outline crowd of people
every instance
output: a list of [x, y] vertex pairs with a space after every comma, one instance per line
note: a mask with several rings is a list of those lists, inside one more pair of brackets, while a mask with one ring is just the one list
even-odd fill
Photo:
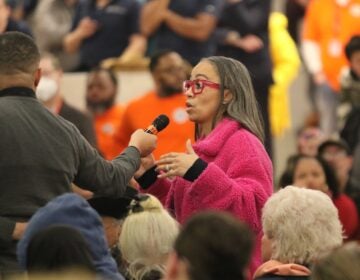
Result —
[[[281, 279], [359, 279], [360, 244], [360, 4], [355, 0], [287, 0], [288, 27], [285, 14], [271, 12], [271, 0], [47, 0], [0, 0], [0, 280], [14, 277], [30, 279], [126, 279], [130, 280]], [[307, 70], [315, 117], [307, 119], [297, 135], [297, 153], [289, 157], [279, 180], [274, 177], [272, 138], [280, 135], [291, 126], [288, 105], [288, 90], [302, 60]], [[153, 80], [154, 88], [126, 104], [117, 103], [119, 81], [116, 68], [146, 66]], [[63, 72], [86, 71], [85, 111], [81, 111], [65, 101], [62, 86]], [[159, 135], [143, 130], [160, 114], [168, 115], [170, 123]], [[304, 20], [301, 28], [294, 20]]]

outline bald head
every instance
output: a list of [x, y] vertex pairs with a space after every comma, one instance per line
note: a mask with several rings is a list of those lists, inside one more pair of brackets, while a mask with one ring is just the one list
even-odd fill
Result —
[[0, 75], [8, 75], [6, 76], [28, 74], [32, 75], [38, 68], [40, 59], [40, 54], [38, 49], [32, 38], [22, 33], [18, 32], [6, 32], [0, 35]]

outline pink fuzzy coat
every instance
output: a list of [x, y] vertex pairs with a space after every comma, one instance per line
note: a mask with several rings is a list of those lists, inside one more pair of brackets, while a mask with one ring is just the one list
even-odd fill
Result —
[[234, 120], [224, 118], [206, 138], [197, 141], [193, 147], [198, 156], [208, 163], [207, 167], [194, 182], [190, 182], [180, 177], [176, 177], [173, 181], [167, 180], [158, 180], [146, 191], [158, 197], [175, 216], [180, 223], [184, 223], [191, 215], [199, 211], [207, 209], [220, 210], [230, 212], [249, 225], [256, 236], [255, 250], [250, 265], [251, 275], [261, 263], [260, 247], [262, 234], [261, 217], [262, 208], [273, 190], [273, 177], [272, 164], [261, 142], [251, 133]]

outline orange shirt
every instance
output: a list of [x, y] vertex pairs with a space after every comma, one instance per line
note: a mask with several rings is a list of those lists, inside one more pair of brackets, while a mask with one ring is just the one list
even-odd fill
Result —
[[341, 6], [334, 0], [310, 0], [305, 17], [303, 33], [303, 39], [316, 42], [319, 46], [321, 53], [321, 59], [323, 66], [323, 70], [330, 84], [335, 90], [339, 90], [339, 79], [341, 69], [348, 64], [344, 51], [345, 46], [352, 36], [360, 33], [360, 0], [349, 0], [347, 4]]
[[124, 105], [117, 104], [106, 111], [100, 115], [96, 115], [94, 119], [95, 123], [95, 131], [97, 139], [98, 148], [102, 154], [106, 159], [111, 160], [121, 152], [117, 150], [117, 146], [115, 142], [114, 135], [120, 125], [121, 121], [124, 111]]
[[186, 112], [185, 101], [185, 94], [178, 94], [168, 97], [161, 98], [157, 96], [156, 92], [152, 91], [147, 93], [143, 96], [130, 102], [126, 108], [123, 117], [120, 127], [116, 133], [115, 137], [118, 142], [118, 150], [124, 149], [127, 145], [131, 135], [136, 129], [148, 127], [158, 115], [163, 114], [167, 115], [170, 120], [169, 126], [158, 134], [158, 142], [157, 147], [153, 154], [157, 160], [160, 155], [170, 152], [186, 152], [185, 142], [188, 139], [194, 140], [194, 124], [188, 120], [188, 116]]

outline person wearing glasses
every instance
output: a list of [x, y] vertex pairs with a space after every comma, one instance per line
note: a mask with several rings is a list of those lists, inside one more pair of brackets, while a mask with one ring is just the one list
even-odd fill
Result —
[[136, 176], [139, 184], [143, 190], [157, 196], [174, 215], [179, 222], [183, 223], [195, 213], [205, 209], [210, 209], [229, 212], [248, 224], [256, 236], [254, 253], [250, 265], [250, 272], [253, 272], [260, 263], [260, 246], [262, 233], [261, 220], [261, 210], [267, 199], [273, 192], [273, 177], [272, 164], [263, 144], [264, 136], [262, 123], [248, 70], [241, 62], [230, 58], [214, 56], [201, 60], [192, 71], [190, 80], [184, 82], [187, 112], [190, 120], [195, 123], [195, 135], [196, 143], [192, 145], [190, 139], [186, 143], [186, 153], [180, 153], [174, 152], [162, 155], [159, 160], [154, 162], [150, 156], [142, 160], [142, 165]]

